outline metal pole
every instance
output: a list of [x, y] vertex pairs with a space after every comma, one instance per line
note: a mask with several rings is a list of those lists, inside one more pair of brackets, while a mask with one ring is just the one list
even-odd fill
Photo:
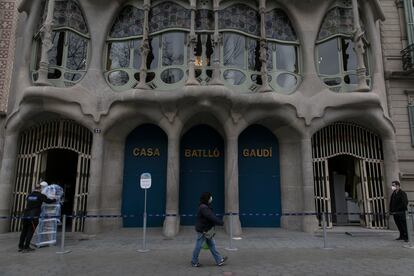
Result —
[[56, 254], [66, 254], [72, 251], [70, 250], [66, 250], [64, 249], [65, 239], [66, 222], [66, 215], [63, 215], [62, 233], [61, 236], [61, 246], [60, 251], [56, 252]]
[[232, 241], [233, 239], [233, 213], [230, 213], [229, 216], [229, 220], [230, 226], [229, 224], [230, 236], [229, 247], [224, 248], [229, 251], [237, 251], [238, 249], [233, 247]]
[[145, 189], [144, 207], [143, 224], [143, 236], [142, 249], [137, 250], [142, 253], [148, 252], [150, 250], [146, 248], [146, 232], [147, 214], [146, 210], [147, 200], [147, 189]]
[[404, 247], [412, 249], [414, 249], [414, 245], [412, 243], [411, 233], [409, 223], [409, 217], [411, 217], [411, 223], [413, 226], [413, 215], [409, 216], [409, 212], [407, 211], [405, 211], [404, 216], [405, 214], [406, 222], [406, 228], [408, 241], [408, 245], [405, 245]]
[[323, 233], [324, 245], [324, 249], [333, 249], [328, 247], [327, 246], [327, 235], [326, 226], [327, 228], [326, 223], [326, 217], [328, 214], [324, 212], [325, 213], [322, 213], [323, 218], [322, 219]]

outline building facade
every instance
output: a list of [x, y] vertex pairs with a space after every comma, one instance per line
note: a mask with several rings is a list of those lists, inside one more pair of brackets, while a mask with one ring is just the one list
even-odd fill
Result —
[[[379, 22], [385, 19], [379, 0], [304, 1], [300, 0], [260, 1], [223, 0], [159, 1], [62, 0], [32, 1], [23, 0], [18, 3], [19, 14], [16, 35], [15, 67], [5, 123], [4, 150], [0, 175], [0, 215], [19, 215], [23, 208], [25, 196], [34, 184], [43, 179], [63, 186], [66, 194], [65, 213], [80, 215], [70, 221], [73, 231], [98, 231], [112, 228], [141, 226], [144, 192], [139, 186], [140, 174], [150, 172], [153, 183], [148, 195], [149, 226], [163, 227], [164, 236], [176, 236], [181, 225], [193, 225], [200, 192], [212, 191], [215, 212], [235, 214], [232, 220], [225, 216], [227, 229], [231, 221], [235, 234], [240, 234], [243, 227], [280, 227], [310, 231], [316, 228], [321, 216], [288, 216], [281, 213], [335, 213], [328, 216], [328, 225], [359, 225], [370, 228], [388, 228], [386, 216], [391, 181], [399, 178], [396, 129], [390, 117]], [[17, 231], [21, 225], [17, 218], [1, 223], [2, 231]], [[119, 220], [84, 220], [85, 215], [125, 215]], [[336, 214], [361, 211], [362, 216]]]
[[411, 200], [413, 199], [414, 191], [414, 96], [412, 88], [414, 84], [413, 69], [413, 46], [414, 40], [413, 31], [413, 1], [380, 1], [387, 19], [381, 27], [381, 34], [383, 43], [384, 63], [387, 93], [388, 97], [390, 115], [396, 130], [396, 137], [400, 174], [400, 179], [404, 190], [406, 190]]

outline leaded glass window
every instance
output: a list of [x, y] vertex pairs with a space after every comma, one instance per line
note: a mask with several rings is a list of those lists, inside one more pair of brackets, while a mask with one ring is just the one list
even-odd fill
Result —
[[110, 32], [109, 37], [114, 38], [123, 38], [128, 37], [139, 36], [143, 34], [144, 11], [133, 6], [129, 5], [122, 10], [116, 19], [112, 27]]
[[152, 7], [150, 12], [149, 27], [150, 33], [156, 32], [171, 28], [190, 29], [191, 23], [191, 11], [177, 4], [170, 1], [166, 1]]
[[[72, 86], [81, 80], [85, 74], [87, 69], [87, 65], [89, 44], [89, 35], [86, 21], [78, 1], [74, 0], [56, 0], [53, 17], [52, 32], [52, 46], [48, 53], [49, 70], [48, 77], [52, 84], [62, 87], [67, 87]], [[38, 29], [39, 31], [35, 34], [34, 41], [33, 57], [32, 62], [31, 69], [33, 81], [37, 80], [42, 45], [40, 35], [40, 30], [45, 21], [47, 12], [47, 1], [42, 1], [41, 6], [43, 12]]]
[[235, 4], [219, 11], [219, 29], [231, 29], [244, 32], [256, 36], [260, 36], [260, 15], [258, 11], [247, 5], [243, 4]]
[[[328, 11], [322, 23], [318, 36], [318, 40], [316, 44], [317, 67], [319, 75], [322, 80], [332, 91], [339, 92], [353, 91], [358, 86], [357, 67], [357, 58], [354, 50], [353, 33], [354, 28], [353, 23], [353, 13], [352, 6], [343, 5], [334, 7]], [[367, 84], [370, 85], [371, 80], [369, 66], [368, 44], [365, 42], [365, 53], [364, 58], [367, 69]], [[366, 42], [365, 34], [362, 41]], [[360, 25], [363, 26], [363, 21]]]
[[266, 13], [265, 20], [266, 37], [272, 39], [283, 41], [290, 41], [294, 42], [297, 41], [297, 37], [293, 27], [288, 17], [284, 11], [280, 9], [274, 9]]

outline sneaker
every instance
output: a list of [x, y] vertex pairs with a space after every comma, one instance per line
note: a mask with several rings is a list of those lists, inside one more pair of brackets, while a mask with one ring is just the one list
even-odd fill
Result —
[[217, 265], [217, 266], [221, 266], [225, 263], [228, 258], [227, 256], [224, 256], [221, 260]]
[[198, 262], [196, 263], [191, 263], [192, 267], [199, 267], [202, 265]]

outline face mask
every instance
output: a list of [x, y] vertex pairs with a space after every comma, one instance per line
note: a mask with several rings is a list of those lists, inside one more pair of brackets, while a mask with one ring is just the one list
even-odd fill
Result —
[[392, 186], [391, 188], [394, 192], [396, 190], [396, 186]]
[[208, 201], [209, 205], [213, 200], [213, 198], [211, 196]]

